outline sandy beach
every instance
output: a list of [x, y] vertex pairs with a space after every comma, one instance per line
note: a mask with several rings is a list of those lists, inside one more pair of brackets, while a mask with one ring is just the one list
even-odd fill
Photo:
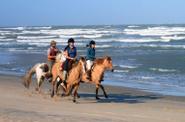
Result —
[[58, 96], [54, 98], [50, 98], [48, 89], [49, 83], [45, 82], [43, 85], [43, 90], [41, 94], [38, 94], [34, 89], [34, 83], [29, 90], [24, 88], [21, 83], [22, 81], [20, 77], [12, 76], [5, 76], [1, 75], [0, 78], [0, 122], [70, 122], [74, 121], [79, 122], [185, 122], [185, 98], [183, 97], [164, 96], [151, 93], [143, 92], [138, 90], [127, 88], [119, 87], [105, 86], [106, 90], [109, 95], [109, 99], [104, 99], [100, 91], [101, 100], [95, 100], [94, 95], [94, 90], [95, 90], [93, 85], [82, 84], [79, 90], [80, 98], [77, 103], [73, 103], [70, 97], [62, 97]]

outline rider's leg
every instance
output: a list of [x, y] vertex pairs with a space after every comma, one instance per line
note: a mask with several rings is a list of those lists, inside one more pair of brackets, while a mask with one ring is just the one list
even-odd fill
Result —
[[64, 84], [66, 84], [67, 77], [68, 65], [68, 61], [67, 59], [64, 63], [64, 65], [63, 78]]
[[87, 79], [91, 80], [91, 70], [93, 63], [93, 61], [87, 60]]
[[54, 64], [54, 61], [48, 60], [47, 64], [48, 64], [49, 69], [49, 73], [46, 74], [46, 77], [50, 83], [52, 79], [52, 68]]

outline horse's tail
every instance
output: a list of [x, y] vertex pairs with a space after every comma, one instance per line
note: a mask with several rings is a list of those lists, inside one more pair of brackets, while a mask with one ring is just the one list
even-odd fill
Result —
[[25, 75], [23, 79], [23, 85], [27, 88], [29, 88], [30, 84], [32, 81], [32, 76], [36, 71], [36, 67], [37, 69], [38, 64], [37, 64], [33, 66]]

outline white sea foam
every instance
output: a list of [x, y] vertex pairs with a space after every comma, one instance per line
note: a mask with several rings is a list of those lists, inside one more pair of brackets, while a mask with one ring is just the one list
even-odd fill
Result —
[[102, 34], [97, 34], [93, 35], [83, 35], [84, 38], [100, 38], [104, 35]]
[[168, 69], [156, 68], [151, 68], [149, 69], [153, 71], [166, 72], [176, 72], [176, 70], [174, 69]]
[[112, 45], [96, 45], [96, 48], [107, 48], [112, 47]]
[[[31, 39], [33, 40], [29, 39], [31, 40], [23, 39], [17, 39], [16, 41], [20, 43], [38, 43], [38, 44], [42, 42], [45, 43], [49, 44], [51, 41], [51, 39]], [[65, 43], [66, 45], [66, 40], [60, 39], [53, 39], [58, 43]]]
[[81, 35], [80, 34], [78, 35], [59, 35], [60, 38], [85, 38], [89, 39], [102, 38], [100, 37], [104, 36], [104, 34], [100, 34], [88, 35], [83, 35], [85, 34]]
[[26, 27], [26, 29], [51, 29], [53, 27], [49, 26], [41, 27], [42, 26], [38, 27], [40, 26], [36, 27], [37, 26], [33, 27]]
[[154, 77], [152, 77], [142, 76], [141, 79], [148, 80], [154, 79]]
[[24, 30], [26, 28], [24, 27], [17, 27], [11, 28], [13, 27], [9, 27], [5, 28], [1, 28], [1, 29], [12, 30]]
[[117, 39], [113, 41], [122, 42], [127, 42], [131, 43], [135, 42], [139, 43], [150, 42], [161, 42], [159, 41], [163, 42], [167, 42], [171, 41], [166, 39], [165, 40], [152, 38], [139, 38], [141, 39], [133, 38], [127, 38], [123, 39]]
[[25, 40], [36, 39], [34, 40], [39, 39], [46, 39], [57, 38], [57, 36], [18, 36], [17, 39], [21, 39]]
[[185, 34], [185, 27], [148, 27], [150, 28], [142, 29], [124, 29], [124, 32], [123, 33], [130, 35], [134, 35], [149, 36], [168, 36], [181, 34]]
[[118, 65], [123, 68], [133, 69], [137, 68], [137, 66], [125, 65]]
[[172, 36], [162, 36], [161, 39], [168, 40], [181, 40], [185, 39], [185, 36], [179, 36], [176, 35]]
[[1, 36], [0, 35], [0, 39], [3, 39], [7, 37]]
[[121, 73], [128, 73], [130, 71], [128, 70], [114, 70], [114, 72]]
[[103, 34], [118, 33], [117, 31], [111, 30], [105, 30], [91, 29], [59, 29], [55, 30], [40, 30], [41, 33], [45, 34], [60, 35], [90, 35]]
[[13, 33], [10, 31], [0, 31], [0, 34], [3, 35], [8, 35]]
[[38, 29], [38, 31], [33, 30], [35, 31], [31, 31], [26, 30], [22, 31], [22, 34], [41, 34], [41, 33]]
[[[9, 39], [3, 38], [5, 39], [0, 39], [0, 42], [4, 42], [2, 43], [9, 41], [14, 41], [14, 39]], [[9, 44], [11, 43], [6, 43]]]
[[167, 44], [163, 45], [153, 44], [150, 44], [146, 45], [142, 45], [140, 46], [148, 47], [161, 48], [180, 48], [185, 49], [185, 45], [171, 45]]
[[127, 27], [130, 28], [137, 28], [141, 26], [131, 25]]

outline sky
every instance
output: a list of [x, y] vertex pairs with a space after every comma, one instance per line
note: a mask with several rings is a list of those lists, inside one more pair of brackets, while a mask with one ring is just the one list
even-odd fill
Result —
[[112, 25], [127, 24], [181, 24], [185, 23], [185, 0], [0, 0], [0, 26], [34, 26], [57, 25]]

